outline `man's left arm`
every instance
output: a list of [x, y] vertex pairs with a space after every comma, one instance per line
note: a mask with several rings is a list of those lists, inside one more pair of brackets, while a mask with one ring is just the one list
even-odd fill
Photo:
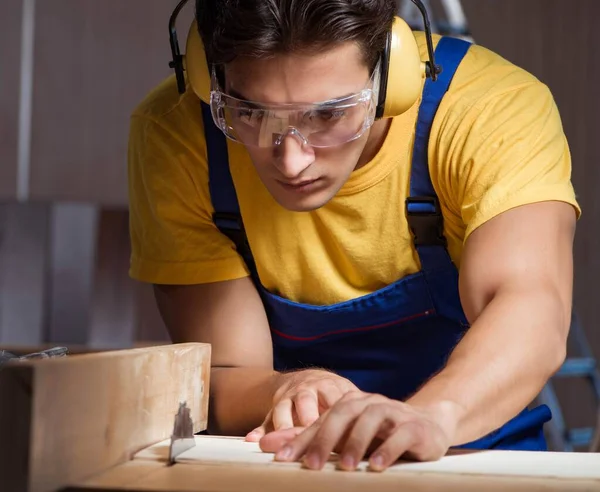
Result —
[[474, 231], [466, 242], [460, 272], [460, 291], [462, 304], [471, 327], [451, 355], [444, 370], [426, 383], [407, 403], [433, 412], [449, 434], [451, 446], [463, 444], [481, 437], [499, 427], [516, 415], [534, 399], [546, 382], [564, 361], [571, 314], [573, 271], [572, 249], [576, 218], [574, 208], [568, 203], [548, 201], [518, 207], [501, 214]]
[[295, 428], [268, 434], [260, 443], [264, 451], [275, 452], [277, 460], [290, 461], [302, 458], [309, 469], [322, 469], [333, 449], [340, 453], [340, 467], [349, 470], [355, 469], [359, 461], [368, 455], [372, 470], [384, 470], [403, 454], [419, 460], [436, 460], [443, 456], [449, 448], [475, 440], [498, 428], [525, 408], [564, 361], [570, 320], [573, 270], [572, 251], [576, 214], [572, 205], [558, 201], [547, 201], [517, 207], [496, 216], [474, 231], [467, 240], [460, 272], [460, 291], [465, 313], [472, 325], [450, 356], [444, 369], [426, 383], [406, 402], [391, 400], [381, 395], [358, 392], [349, 392], [307, 429]]
[[277, 451], [276, 459], [293, 460], [302, 457], [308, 467], [320, 470], [334, 449], [341, 453], [340, 466], [353, 470], [359, 460], [368, 455], [372, 469], [383, 470], [404, 454], [420, 460], [436, 460], [445, 454], [449, 447], [471, 442], [493, 431], [525, 409], [564, 360], [571, 313], [573, 273], [572, 247], [576, 220], [580, 212], [570, 180], [571, 160], [558, 109], [548, 88], [522, 72], [515, 73], [463, 114], [460, 105], [439, 118], [437, 145], [433, 152], [432, 181], [448, 211], [445, 216], [450, 255], [455, 256], [458, 237], [466, 237], [460, 264], [460, 300], [471, 327], [449, 356], [444, 369], [425, 383], [412, 397], [403, 402], [372, 394], [349, 392], [306, 430], [292, 429], [264, 437], [261, 449]]

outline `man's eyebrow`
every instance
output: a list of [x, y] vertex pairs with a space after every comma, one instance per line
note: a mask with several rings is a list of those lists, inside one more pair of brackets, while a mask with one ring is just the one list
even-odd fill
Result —
[[[233, 97], [244, 101], [248, 101], [248, 99], [243, 95], [239, 92], [234, 89], [229, 89], [228, 94]], [[258, 108], [262, 108], [264, 107], [259, 104], [254, 102], [252, 102], [251, 106], [254, 107]]]
[[[315, 103], [314, 102], [308, 103], [297, 103], [300, 104], [305, 104], [309, 105], [314, 104], [322, 104], [326, 106], [328, 105], [334, 104], [338, 101], [354, 96], [358, 93], [355, 92], [353, 93], [349, 93], [342, 95], [336, 97], [328, 100], [322, 101]], [[245, 96], [236, 90], [232, 88], [230, 88], [227, 94], [237, 99], [250, 102]], [[269, 104], [262, 104], [255, 101], [251, 101], [251, 106], [258, 109], [262, 109], [266, 108]]]
[[227, 91], [230, 96], [240, 99], [246, 100], [246, 98], [240, 93], [236, 90], [232, 88], [231, 88]]

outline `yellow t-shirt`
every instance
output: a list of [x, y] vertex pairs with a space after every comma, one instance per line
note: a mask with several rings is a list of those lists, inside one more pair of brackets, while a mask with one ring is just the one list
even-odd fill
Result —
[[[228, 140], [230, 166], [250, 244], [262, 284], [273, 293], [298, 302], [320, 305], [336, 303], [365, 295], [419, 270], [419, 259], [415, 251], [404, 212], [405, 199], [408, 194], [414, 131], [419, 103], [406, 113], [393, 119], [384, 144], [372, 161], [354, 172], [336, 196], [322, 208], [309, 212], [291, 212], [278, 205], [262, 184], [243, 146]], [[569, 150], [555, 102], [547, 87], [531, 75], [481, 46], [472, 46], [460, 67], [434, 121], [429, 145], [430, 175], [442, 207], [449, 252], [455, 264], [459, 267], [464, 242], [474, 230], [497, 215], [516, 206], [548, 200], [570, 202], [580, 214], [570, 179], [571, 163]], [[198, 99], [190, 88], [179, 96], [174, 77], [170, 77], [149, 94], [132, 114], [129, 153], [130, 222], [132, 249], [130, 276], [141, 281], [162, 284], [191, 284], [230, 280], [248, 275], [248, 270], [229, 239], [222, 235], [211, 220], [213, 211], [208, 186], [208, 171], [202, 118]], [[415, 33], [423, 59], [427, 58], [426, 42], [422, 33]]]

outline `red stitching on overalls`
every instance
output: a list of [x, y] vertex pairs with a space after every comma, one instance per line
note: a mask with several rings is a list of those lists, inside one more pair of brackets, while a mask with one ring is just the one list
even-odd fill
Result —
[[312, 341], [329, 336], [353, 332], [369, 331], [386, 327], [410, 321], [433, 314], [436, 311], [432, 309], [424, 312], [393, 321], [382, 324], [350, 329], [339, 330], [309, 337], [300, 337], [286, 334], [272, 328], [271, 329], [272, 332], [286, 339], [297, 341]]

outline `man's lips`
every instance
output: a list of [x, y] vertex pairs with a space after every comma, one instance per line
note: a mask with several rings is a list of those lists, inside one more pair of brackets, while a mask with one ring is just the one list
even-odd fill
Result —
[[278, 180], [280, 183], [285, 185], [292, 186], [303, 186], [307, 184], [312, 183], [318, 180], [320, 178], [316, 178], [314, 179], [308, 179], [296, 181], [290, 181]]
[[300, 190], [309, 188], [311, 185], [315, 184], [321, 180], [321, 178], [317, 178], [313, 179], [306, 179], [294, 181], [277, 180], [282, 186], [288, 189]]

